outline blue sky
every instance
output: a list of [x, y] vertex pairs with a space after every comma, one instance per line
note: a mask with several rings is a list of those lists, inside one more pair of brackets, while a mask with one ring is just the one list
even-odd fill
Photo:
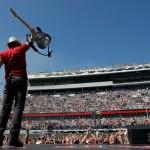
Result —
[[[47, 72], [62, 70], [74, 69], [90, 67], [107, 66], [118, 64], [125, 64], [138, 63], [136, 64], [148, 63], [150, 59], [150, 0], [11, 0], [4, 0], [0, 2], [0, 8], [1, 12], [0, 17], [0, 51], [7, 47], [3, 44], [7, 41], [9, 37], [13, 35], [22, 41], [25, 41], [27, 30], [19, 21], [10, 14], [9, 9], [11, 7], [15, 9], [17, 13], [34, 26], [40, 26], [47, 33], [51, 34], [52, 38], [51, 48], [53, 49], [53, 54], [51, 59], [42, 56], [30, 50], [27, 55], [27, 68], [29, 73], [46, 71]], [[2, 68], [0, 71], [0, 82], [3, 82], [4, 73]]]

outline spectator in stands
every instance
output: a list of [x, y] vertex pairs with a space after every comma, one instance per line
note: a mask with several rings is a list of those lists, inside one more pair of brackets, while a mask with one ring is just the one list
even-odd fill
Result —
[[85, 135], [81, 141], [80, 140], [80, 144], [96, 144], [97, 139], [95, 135], [92, 133], [91, 134], [91, 129], [88, 129]]

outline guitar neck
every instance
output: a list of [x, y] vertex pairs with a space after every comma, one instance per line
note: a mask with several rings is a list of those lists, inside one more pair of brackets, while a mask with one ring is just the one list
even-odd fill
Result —
[[23, 23], [21, 24], [23, 24], [30, 30], [31, 30], [31, 26], [25, 21], [20, 17], [17, 15], [18, 16], [14, 16], [19, 20], [21, 20], [19, 21]]

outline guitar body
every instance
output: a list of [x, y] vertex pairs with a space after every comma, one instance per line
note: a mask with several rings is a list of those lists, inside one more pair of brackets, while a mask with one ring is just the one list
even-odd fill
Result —
[[43, 32], [42, 31], [40, 27], [35, 28], [37, 29], [37, 34], [35, 40], [36, 43], [40, 49], [45, 49], [50, 42], [51, 40], [51, 36]]

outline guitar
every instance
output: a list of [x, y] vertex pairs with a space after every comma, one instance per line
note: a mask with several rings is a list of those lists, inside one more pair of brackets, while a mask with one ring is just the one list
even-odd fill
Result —
[[[51, 55], [52, 51], [49, 51], [49, 45], [51, 41], [51, 36], [48, 34], [44, 33], [40, 27], [36, 27], [35, 32], [36, 30], [36, 33], [35, 42], [40, 49], [44, 49], [48, 47], [48, 54], [46, 54], [39, 52], [35, 46], [33, 45], [30, 46], [37, 52], [42, 55], [46, 56], [51, 57]], [[16, 17], [30, 32], [33, 28], [27, 23], [27, 22], [18, 15], [14, 9], [10, 8], [10, 11], [14, 17]]]

